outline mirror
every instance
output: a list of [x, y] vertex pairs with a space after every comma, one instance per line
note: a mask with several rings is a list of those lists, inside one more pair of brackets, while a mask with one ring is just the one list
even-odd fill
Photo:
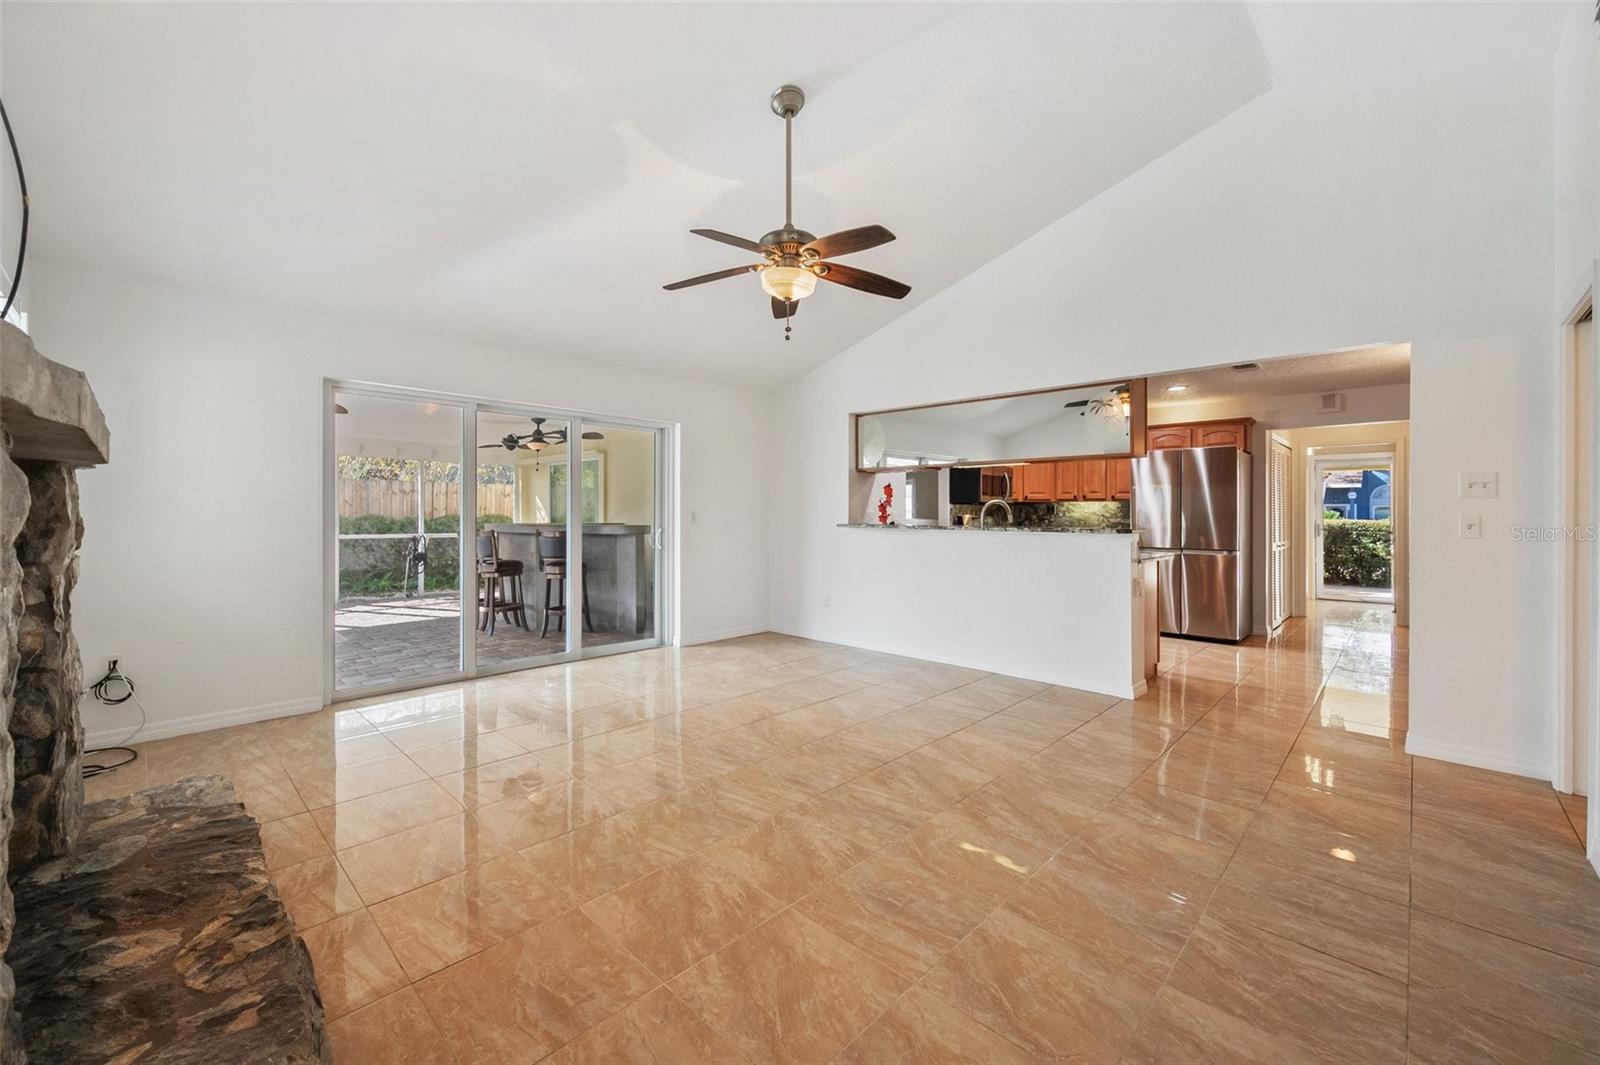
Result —
[[1143, 431], [1145, 395], [1143, 379], [1023, 393], [856, 415], [857, 465], [860, 470], [953, 466], [1090, 456], [1131, 454]]

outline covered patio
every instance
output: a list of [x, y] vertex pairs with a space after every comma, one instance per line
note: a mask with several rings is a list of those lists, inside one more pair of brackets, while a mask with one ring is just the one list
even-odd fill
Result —
[[[456, 671], [460, 662], [459, 597], [454, 591], [413, 596], [355, 597], [340, 601], [335, 612], [335, 688], [344, 691]], [[566, 637], [551, 620], [549, 635], [540, 639], [537, 610], [528, 610], [529, 630], [525, 630], [501, 618], [492, 635], [480, 629], [475, 640], [479, 666], [505, 665], [565, 651]], [[602, 646], [640, 638], [632, 633], [584, 632], [585, 646]]]

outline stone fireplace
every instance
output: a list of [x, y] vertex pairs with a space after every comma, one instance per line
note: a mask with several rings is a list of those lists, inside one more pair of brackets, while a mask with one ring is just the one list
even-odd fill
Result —
[[306, 1062], [326, 1060], [322, 1012], [308, 956], [267, 877], [257, 827], [222, 778], [205, 777], [85, 807], [82, 774], [84, 739], [78, 707], [85, 685], [70, 609], [83, 530], [78, 509], [76, 470], [108, 462], [110, 434], [85, 374], [40, 356], [30, 337], [6, 322], [0, 325], [0, 754], [0, 1065], [36, 1060], [262, 1060]]

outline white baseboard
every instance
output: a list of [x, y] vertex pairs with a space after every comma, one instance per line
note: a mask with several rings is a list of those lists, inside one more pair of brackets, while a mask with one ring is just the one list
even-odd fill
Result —
[[[903, 648], [859, 642], [850, 642], [800, 631], [796, 627], [775, 624], [768, 626], [768, 631], [790, 636], [871, 652], [918, 659], [923, 661], [989, 672], [997, 672], [992, 666], [972, 660], [937, 656], [918, 651], [909, 651]], [[1118, 699], [1138, 698], [1149, 689], [1142, 679], [1136, 687], [1131, 687], [1132, 696], [1110, 692], [1092, 692]], [[1051, 684], [1058, 684], [1061, 682], [1038, 677], [1029, 677], [1018, 674], [1022, 679]]]
[[749, 626], [741, 626], [684, 636], [680, 638], [680, 643], [686, 646], [742, 637], [768, 632], [778, 631], [764, 624]]
[[1411, 755], [1436, 759], [1546, 781], [1550, 779], [1548, 765], [1522, 762], [1501, 753], [1449, 742], [1433, 740], [1420, 736], [1413, 730], [1407, 734], [1406, 752]]
[[[174, 719], [148, 722], [132, 739], [139, 743], [306, 713], [321, 709], [324, 704], [320, 696], [193, 715]], [[118, 726], [86, 730], [85, 745], [89, 748], [128, 742], [137, 718]], [[92, 702], [85, 702], [84, 710], [98, 706]]]

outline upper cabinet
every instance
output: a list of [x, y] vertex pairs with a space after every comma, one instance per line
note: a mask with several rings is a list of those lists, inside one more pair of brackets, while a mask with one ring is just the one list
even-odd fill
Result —
[[[856, 414], [853, 418], [857, 469], [866, 472], [888, 469], [1016, 464], [1018, 481], [1026, 481], [1027, 464], [1047, 464], [1068, 458], [1137, 455], [1145, 452], [1146, 385], [1143, 378]], [[1046, 498], [1054, 497], [1053, 482]]]
[[1132, 498], [1132, 460], [1108, 460], [1110, 498], [1118, 500], [1128, 500]]
[[1052, 463], [1032, 463], [1020, 467], [1020, 493], [1018, 498], [1024, 501], [1051, 501], [1056, 499], [1056, 468], [1058, 464]]
[[1179, 448], [1227, 446], [1249, 451], [1253, 418], [1236, 419], [1150, 426], [1147, 433], [1148, 450]]
[[1091, 460], [1080, 460], [1077, 464], [1079, 468], [1079, 499], [1097, 501], [1108, 499], [1107, 459], [1093, 459]]
[[1148, 431], [1148, 450], [1179, 448], [1187, 448], [1193, 446], [1191, 431], [1188, 426], [1151, 426]]
[[1055, 499], [1065, 501], [1079, 499], [1080, 469], [1080, 461], [1062, 461], [1054, 464], [1056, 491]]

